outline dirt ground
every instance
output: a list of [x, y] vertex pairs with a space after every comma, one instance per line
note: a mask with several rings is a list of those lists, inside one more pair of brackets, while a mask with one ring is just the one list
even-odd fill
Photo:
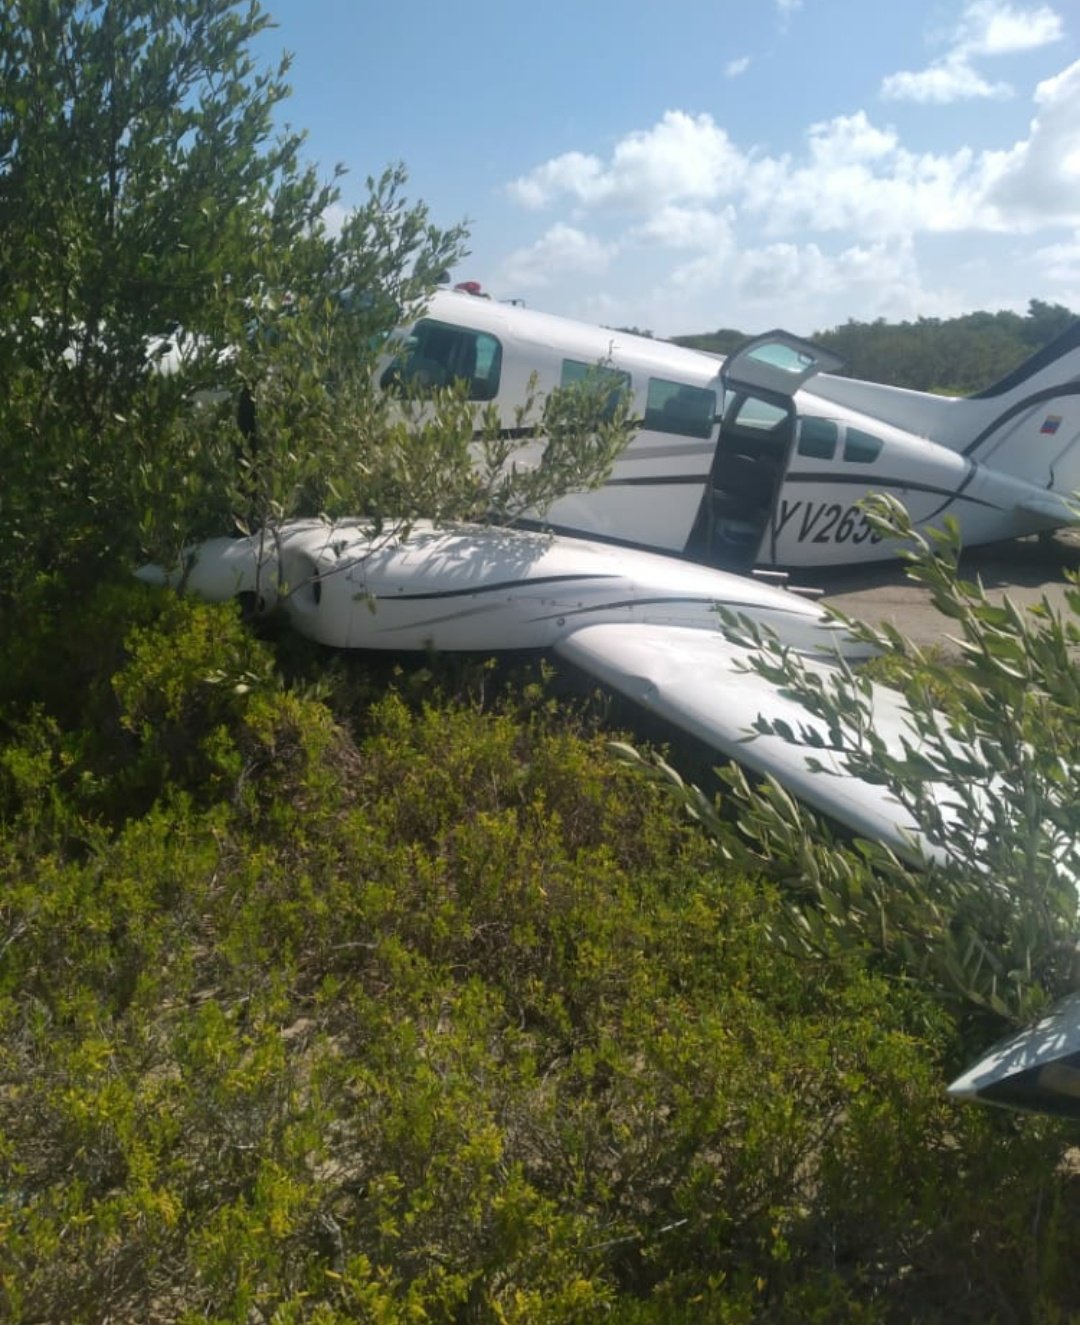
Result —
[[[943, 642], [951, 624], [932, 608], [926, 592], [906, 579], [900, 564], [869, 565], [848, 569], [792, 574], [793, 583], [813, 583], [826, 590], [823, 601], [834, 605], [850, 616], [875, 624], [888, 621], [920, 644]], [[974, 549], [964, 555], [960, 568], [967, 578], [980, 578], [994, 598], [1008, 596], [1017, 604], [1029, 605], [1040, 601], [1044, 595], [1052, 604], [1064, 606], [1065, 570], [1080, 571], [1080, 530], [1060, 531], [1050, 539], [1030, 538]]]

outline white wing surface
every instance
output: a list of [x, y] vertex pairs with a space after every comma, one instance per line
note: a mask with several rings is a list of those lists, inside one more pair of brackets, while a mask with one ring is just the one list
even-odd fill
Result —
[[[746, 667], [752, 651], [730, 642], [720, 633], [669, 626], [631, 623], [587, 625], [554, 645], [557, 653], [646, 709], [658, 715], [759, 774], [770, 774], [796, 797], [838, 820], [859, 836], [883, 842], [908, 859], [924, 861], [930, 850], [910, 817], [884, 787], [861, 781], [844, 768], [842, 756], [831, 747], [826, 724], [811, 716], [797, 699]], [[910, 732], [907, 709], [900, 694], [876, 685], [872, 693], [872, 725], [891, 751], [902, 755], [902, 737]], [[756, 717], [787, 723], [797, 739], [791, 742], [776, 735], [750, 735]], [[807, 663], [825, 675], [831, 670], [827, 663]], [[807, 766], [811, 757], [824, 767], [818, 771]]]

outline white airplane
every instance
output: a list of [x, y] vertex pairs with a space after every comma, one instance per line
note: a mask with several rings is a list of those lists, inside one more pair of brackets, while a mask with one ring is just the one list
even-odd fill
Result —
[[955, 399], [837, 377], [838, 358], [779, 330], [760, 337], [726, 360], [662, 341], [588, 325], [477, 296], [473, 282], [468, 289], [437, 290], [420, 319], [391, 340], [380, 378], [385, 386], [400, 378], [425, 387], [465, 380], [472, 400], [494, 403], [508, 428], [534, 374], [541, 392], [579, 379], [589, 367], [603, 361], [615, 384], [629, 388], [639, 425], [602, 489], [567, 495], [548, 508], [543, 523], [558, 532], [640, 547], [732, 568], [840, 565], [892, 558], [899, 549], [877, 538], [856, 503], [870, 492], [889, 492], [901, 500], [920, 529], [956, 517], [966, 547], [1037, 533], [1080, 521], [1071, 499], [1080, 487], [1080, 321], [996, 385], [970, 398]]

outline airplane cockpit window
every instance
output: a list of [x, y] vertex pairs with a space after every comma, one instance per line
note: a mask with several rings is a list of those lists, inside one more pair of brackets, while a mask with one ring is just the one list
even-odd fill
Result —
[[649, 379], [644, 428], [691, 437], [709, 438], [712, 434], [716, 417], [716, 393], [712, 390], [692, 387], [656, 378]]
[[834, 457], [838, 441], [839, 431], [837, 424], [833, 421], [811, 416], [800, 420], [797, 450], [799, 455], [817, 459], [830, 460]]
[[607, 367], [601, 364], [590, 364], [565, 358], [562, 362], [560, 386], [566, 387], [582, 381], [592, 372], [601, 382], [611, 383], [611, 392], [604, 416], [607, 420], [613, 415], [623, 392], [631, 392], [631, 375], [623, 371]]
[[392, 389], [396, 386], [411, 387], [423, 393], [463, 380], [468, 384], [468, 399], [476, 401], [491, 401], [497, 394], [500, 380], [502, 349], [498, 340], [489, 334], [426, 319], [417, 323], [405, 344], [405, 353], [387, 368], [379, 383], [384, 389]]
[[883, 446], [883, 440], [856, 428], [847, 427], [844, 440], [843, 459], [848, 462], [859, 463], [872, 463], [878, 458]]

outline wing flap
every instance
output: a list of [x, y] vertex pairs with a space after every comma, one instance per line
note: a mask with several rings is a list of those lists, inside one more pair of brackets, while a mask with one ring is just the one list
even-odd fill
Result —
[[[924, 860], [927, 849], [911, 818], [883, 787], [859, 780], [843, 767], [841, 757], [830, 749], [826, 725], [809, 714], [799, 701], [747, 667], [751, 653], [716, 632], [640, 624], [601, 624], [582, 628], [555, 645], [559, 654], [631, 700], [700, 739], [720, 753], [759, 774], [769, 774], [799, 799], [840, 821], [858, 835], [883, 842], [908, 859]], [[873, 688], [873, 725], [891, 749], [901, 752], [901, 738], [908, 730], [907, 710], [900, 695], [883, 687]], [[788, 741], [775, 734], [750, 736], [757, 715], [786, 722], [799, 739]], [[819, 771], [807, 766], [810, 755], [824, 767]], [[832, 670], [827, 663], [814, 663], [824, 674]], [[810, 744], [815, 733], [825, 745]]]

